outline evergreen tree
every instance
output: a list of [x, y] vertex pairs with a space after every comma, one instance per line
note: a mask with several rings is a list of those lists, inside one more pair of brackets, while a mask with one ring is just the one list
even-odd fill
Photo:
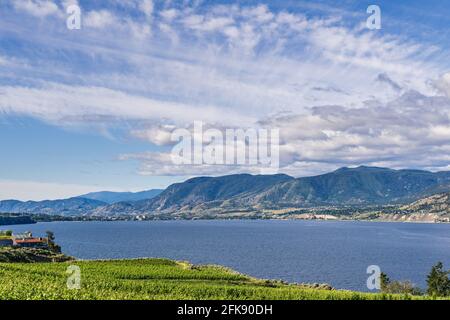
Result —
[[46, 234], [49, 242], [54, 242], [55, 238], [54, 233], [51, 231], [46, 231]]
[[55, 252], [60, 253], [61, 251], [61, 247], [55, 243], [55, 237], [53, 232], [51, 231], [46, 231], [48, 244], [49, 249]]
[[438, 262], [435, 266], [433, 266], [430, 273], [427, 278], [427, 283], [428, 287], [427, 292], [429, 295], [441, 297], [450, 296], [450, 280], [448, 276], [450, 272], [443, 270], [443, 266], [442, 262]]

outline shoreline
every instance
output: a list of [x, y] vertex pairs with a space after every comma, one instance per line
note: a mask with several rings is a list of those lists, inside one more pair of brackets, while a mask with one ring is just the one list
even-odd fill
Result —
[[336, 217], [336, 219], [304, 218], [266, 218], [262, 219], [240, 218], [224, 218], [210, 219], [212, 218], [204, 219], [151, 219], [147, 220], [125, 219], [115, 219], [107, 220], [103, 219], [75, 220], [62, 220], [40, 221], [28, 224], [18, 224], [0, 225], [0, 229], [16, 226], [31, 226], [43, 223], [57, 223], [64, 222], [79, 223], [102, 222], [160, 222], [189, 221], [193, 222], [196, 221], [293, 221], [338, 222], [359, 222], [382, 223], [393, 223], [416, 224], [428, 224], [445, 225], [450, 224], [450, 222], [442, 221], [406, 221], [391, 219], [353, 219]]

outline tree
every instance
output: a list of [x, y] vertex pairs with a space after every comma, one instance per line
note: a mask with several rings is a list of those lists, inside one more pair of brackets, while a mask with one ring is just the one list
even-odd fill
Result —
[[427, 278], [427, 283], [428, 287], [427, 292], [429, 295], [441, 297], [450, 296], [450, 280], [448, 276], [450, 273], [450, 271], [443, 270], [443, 262], [439, 262], [434, 266], [433, 266], [430, 273]]
[[55, 243], [55, 237], [53, 232], [51, 231], [46, 231], [47, 238], [49, 250], [50, 248], [52, 251], [60, 253], [61, 251], [61, 247]]
[[382, 273], [380, 275], [380, 286], [381, 292], [386, 293], [388, 293], [389, 289], [389, 284], [390, 286], [391, 281], [387, 275], [388, 274]]
[[46, 231], [46, 236], [47, 234], [48, 241], [54, 243], [55, 237], [53, 232], [51, 231]]

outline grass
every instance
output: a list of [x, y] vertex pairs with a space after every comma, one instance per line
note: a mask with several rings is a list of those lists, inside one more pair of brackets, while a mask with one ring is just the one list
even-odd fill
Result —
[[[153, 299], [160, 300], [175, 299], [179, 300], [186, 299], [232, 299], [243, 300], [247, 299], [262, 300], [298, 300], [325, 299], [338, 300], [423, 299], [427, 297], [363, 293], [337, 290], [321, 290], [308, 288], [293, 284], [285, 284], [274, 281], [256, 279], [219, 266], [195, 266], [185, 262], [179, 262], [163, 259], [137, 259], [133, 260], [80, 261], [45, 263], [0, 263], [0, 299], [37, 299], [41, 300], [66, 299], [100, 299], [105, 300], [114, 299]], [[65, 272], [70, 265], [75, 265], [81, 268], [81, 290], [68, 290], [66, 284], [69, 275]]]

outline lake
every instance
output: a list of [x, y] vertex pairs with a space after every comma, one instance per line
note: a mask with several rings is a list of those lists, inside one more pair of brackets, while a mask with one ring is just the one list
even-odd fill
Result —
[[442, 261], [448, 270], [450, 266], [450, 224], [433, 224], [326, 221], [236, 220], [213, 220], [205, 221], [87, 222], [55, 222], [1, 227], [1, 229], [11, 229], [16, 232], [31, 231], [36, 235], [43, 235], [47, 229], [55, 233], [57, 243], [61, 245], [64, 253], [83, 259], [135, 258], [140, 257], [164, 257], [179, 260], [185, 260], [198, 264], [218, 264], [230, 267], [240, 272], [261, 278], [280, 279], [291, 282], [328, 283], [337, 288], [367, 291], [366, 282], [368, 276], [366, 272], [368, 265], [377, 265], [393, 279], [403, 280], [407, 279], [424, 288], [426, 287], [426, 276], [437, 261]]

